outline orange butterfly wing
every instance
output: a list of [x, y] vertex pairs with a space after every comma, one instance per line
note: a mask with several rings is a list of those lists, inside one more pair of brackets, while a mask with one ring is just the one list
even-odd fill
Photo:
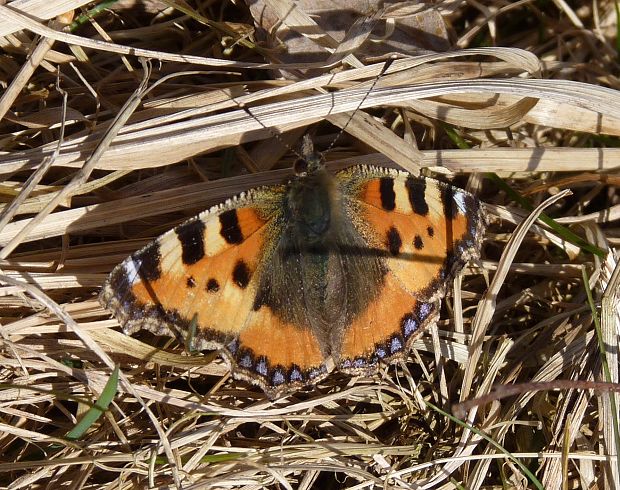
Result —
[[256, 189], [202, 213], [163, 235], [132, 255], [113, 270], [101, 293], [101, 302], [112, 311], [128, 334], [144, 328], [160, 335], [173, 335], [183, 340], [190, 338], [192, 350], [219, 349], [230, 364], [235, 377], [256, 383], [273, 397], [284, 387], [302, 386], [325, 376], [328, 370], [318, 341], [309, 329], [299, 327], [276, 317], [268, 307], [256, 303], [262, 267], [270, 266], [263, 259], [280, 230], [278, 225], [285, 189], [282, 185], [267, 188]]

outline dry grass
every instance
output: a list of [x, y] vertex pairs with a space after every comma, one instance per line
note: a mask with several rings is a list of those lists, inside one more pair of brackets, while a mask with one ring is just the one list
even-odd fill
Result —
[[[468, 410], [462, 422], [450, 417], [452, 404], [490, 393], [493, 386], [561, 380], [618, 382], [618, 275], [615, 254], [620, 243], [618, 182], [620, 114], [614, 2], [500, 2], [440, 1], [416, 18], [425, 5], [403, 3], [377, 14], [377, 32], [367, 20], [348, 32], [326, 34], [313, 17], [283, 1], [265, 1], [289, 25], [306, 56], [288, 54], [262, 40], [245, 5], [194, 1], [184, 8], [161, 2], [120, 2], [73, 32], [62, 27], [70, 20], [61, 13], [90, 6], [83, 2], [26, 0], [18, 4], [30, 16], [0, 4], [0, 82], [4, 91], [0, 95], [0, 316], [0, 486], [10, 488], [127, 488], [133, 487], [226, 488], [536, 488], [619, 488], [617, 400], [604, 389], [528, 389]], [[232, 380], [216, 356], [187, 356], [176, 342], [144, 336], [126, 337], [96, 301], [97, 290], [112, 267], [147, 241], [204, 208], [245, 189], [283, 180], [294, 157], [272, 135], [279, 131], [291, 146], [315, 122], [318, 146], [327, 147], [342, 126], [347, 130], [327, 157], [333, 169], [356, 163], [391, 164], [452, 180], [475, 191], [486, 204], [490, 219], [481, 260], [456, 280], [453, 294], [445, 301], [440, 324], [419, 341], [408, 363], [387, 368], [379, 377], [354, 379], [335, 374], [316, 387], [270, 403], [257, 388]], [[76, 441], [65, 438], [101, 394], [115, 364], [122, 368], [117, 393], [107, 412]], [[567, 240], [563, 231], [535, 219], [542, 211], [603, 252], [597, 255]], [[405, 24], [417, 26], [416, 42], [439, 49], [448, 34], [453, 52], [417, 51], [413, 36], [397, 37]], [[530, 214], [497, 179], [476, 172], [495, 172], [537, 208]], [[401, 53], [376, 83], [387, 53]], [[343, 11], [323, 12], [319, 23], [338, 17], [354, 3], [342, 4]], [[591, 293], [596, 317], [587, 301]]]

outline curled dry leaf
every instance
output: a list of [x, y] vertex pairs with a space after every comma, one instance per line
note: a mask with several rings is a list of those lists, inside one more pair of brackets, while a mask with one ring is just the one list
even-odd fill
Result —
[[[279, 61], [290, 62], [304, 62], [321, 61], [328, 58], [331, 50], [336, 49], [347, 36], [351, 26], [363, 19], [370, 18], [378, 14], [381, 6], [377, 1], [353, 0], [323, 1], [302, 0], [294, 3], [277, 0], [260, 0], [255, 2], [247, 1], [253, 18], [260, 29], [256, 34], [273, 47], [280, 45], [285, 47], [285, 52], [277, 55]], [[402, 8], [387, 8], [375, 22], [369, 39], [355, 51], [355, 56], [374, 57], [394, 52], [413, 55], [431, 51], [445, 51], [450, 49], [447, 28], [441, 15], [435, 8], [417, 9], [406, 9]]]

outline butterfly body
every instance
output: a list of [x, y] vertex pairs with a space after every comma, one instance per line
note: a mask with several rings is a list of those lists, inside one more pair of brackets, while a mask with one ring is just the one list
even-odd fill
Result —
[[451, 279], [469, 258], [477, 256], [485, 222], [479, 202], [470, 194], [444, 183], [393, 170], [362, 166], [353, 167], [331, 175], [318, 160], [310, 160], [288, 184], [254, 189], [198, 215], [155, 240], [116, 267], [102, 290], [101, 301], [113, 311], [128, 334], [141, 329], [185, 338], [195, 330], [191, 340], [193, 349], [220, 349], [236, 377], [256, 383], [271, 397], [318, 381], [335, 369], [349, 373], [375, 373], [380, 363], [406, 356], [411, 343], [438, 315], [439, 301]]

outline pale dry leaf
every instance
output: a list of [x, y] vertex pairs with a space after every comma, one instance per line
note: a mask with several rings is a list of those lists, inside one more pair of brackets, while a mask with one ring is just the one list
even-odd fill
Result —
[[[277, 55], [282, 62], [306, 62], [326, 60], [332, 50], [337, 50], [347, 36], [351, 26], [362, 19], [369, 19], [381, 11], [385, 4], [370, 0], [309, 1], [262, 0], [247, 2], [257, 25], [264, 31], [263, 40], [275, 47], [280, 43], [285, 47], [286, 51]], [[381, 56], [389, 53], [412, 54], [429, 51], [447, 51], [450, 47], [445, 22], [437, 10], [430, 6], [422, 12], [404, 9], [388, 9], [383, 16], [384, 20], [378, 22], [369, 41], [355, 47], [355, 56]]]

